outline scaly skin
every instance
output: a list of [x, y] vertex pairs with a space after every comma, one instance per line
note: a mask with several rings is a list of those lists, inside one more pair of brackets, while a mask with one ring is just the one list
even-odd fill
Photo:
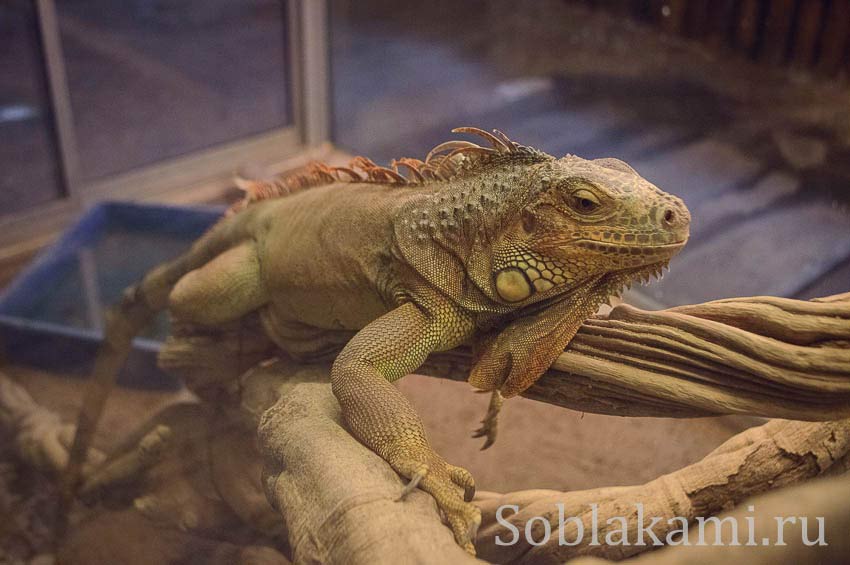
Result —
[[[424, 162], [405, 158], [388, 170], [360, 157], [347, 169], [316, 165], [308, 173], [270, 183], [246, 183], [247, 200], [197, 244], [192, 252], [163, 270], [172, 282], [181, 267], [185, 272], [171, 290], [167, 307], [176, 318], [194, 325], [215, 326], [258, 312], [269, 337], [283, 350], [298, 359], [313, 360], [338, 353], [331, 372], [332, 387], [351, 433], [411, 481], [402, 495], [417, 485], [434, 496], [460, 544], [471, 552], [481, 513], [470, 502], [475, 484], [467, 470], [450, 465], [431, 449], [418, 415], [391, 382], [417, 369], [430, 353], [472, 342], [477, 357], [469, 382], [495, 395], [479, 435], [487, 436], [485, 447], [495, 439], [495, 422], [502, 399], [516, 396], [537, 380], [572, 338], [583, 321], [632, 280], [657, 275], [688, 238], [689, 214], [682, 201], [659, 190], [624, 163], [615, 159], [587, 160], [570, 155], [559, 159], [513, 142], [498, 131], [494, 135], [472, 128], [454, 130], [483, 136], [493, 147], [484, 148], [463, 140], [440, 144]], [[162, 288], [146, 278], [139, 287]], [[400, 175], [398, 166], [407, 167], [408, 177]], [[162, 306], [148, 299], [151, 309]]]

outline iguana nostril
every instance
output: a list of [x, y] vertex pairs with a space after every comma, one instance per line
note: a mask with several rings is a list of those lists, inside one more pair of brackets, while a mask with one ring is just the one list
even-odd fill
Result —
[[664, 222], [668, 224], [672, 224], [674, 221], [676, 216], [673, 210], [671, 209], [667, 209], [664, 214], [663, 216]]

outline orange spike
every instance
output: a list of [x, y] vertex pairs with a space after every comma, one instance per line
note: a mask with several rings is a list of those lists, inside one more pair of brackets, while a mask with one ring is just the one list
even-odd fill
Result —
[[453, 133], [465, 133], [479, 136], [489, 141], [497, 151], [501, 153], [510, 152], [510, 149], [502, 140], [490, 133], [475, 127], [460, 127], [452, 130]]
[[349, 180], [355, 182], [359, 182], [363, 180], [363, 179], [358, 173], [351, 169], [346, 167], [335, 167], [334, 170], [337, 174], [338, 180], [343, 181], [344, 179], [340, 178], [339, 175], [340, 173], [350, 176]]
[[471, 142], [459, 140], [450, 140], [442, 143], [436, 146], [430, 151], [426, 157], [425, 162], [429, 162], [433, 156], [446, 150], [450, 149], [454, 150], [455, 149], [462, 148], [479, 147], [478, 145]]
[[507, 145], [512, 152], [517, 150], [518, 144], [510, 139], [508, 136], [498, 129], [494, 129], [493, 132], [495, 134]]
[[488, 148], [480, 147], [467, 147], [465, 148], [458, 148], [446, 155], [446, 159], [450, 159], [457, 155], [465, 155], [468, 153], [472, 154], [487, 155], [495, 155], [500, 154], [496, 150]]
[[429, 165], [422, 168], [420, 171], [423, 177], [428, 180], [438, 180], [434, 166]]
[[399, 166], [403, 166], [407, 168], [413, 181], [420, 183], [424, 181], [424, 177], [420, 172], [419, 168], [423, 163], [415, 159], [403, 158], [394, 161], [391, 164], [397, 172]]
[[[444, 179], [456, 175], [458, 171], [457, 166], [455, 162], [453, 162], [451, 158], [447, 156], [447, 158], [443, 159], [440, 163], [435, 172]], [[459, 151], [459, 149], [454, 151]]]
[[369, 159], [362, 156], [358, 156], [353, 158], [349, 164], [349, 168], [356, 169], [360, 169], [364, 171], [379, 166]]
[[369, 170], [369, 174], [370, 180], [389, 182], [400, 184], [407, 184], [407, 179], [393, 170], [386, 168], [377, 166]]

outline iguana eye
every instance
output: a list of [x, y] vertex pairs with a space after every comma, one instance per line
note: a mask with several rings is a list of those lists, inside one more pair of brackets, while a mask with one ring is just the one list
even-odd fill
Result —
[[572, 193], [569, 201], [572, 208], [577, 212], [584, 214], [590, 214], [596, 211], [601, 204], [595, 194], [587, 190], [582, 189]]

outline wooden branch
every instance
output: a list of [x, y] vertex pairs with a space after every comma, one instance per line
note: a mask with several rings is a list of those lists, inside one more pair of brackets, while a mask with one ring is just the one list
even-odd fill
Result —
[[[648, 526], [652, 516], [662, 520], [651, 530], [664, 542], [667, 534], [681, 525], [667, 521], [679, 515], [692, 523], [697, 516], [708, 517], [735, 506], [751, 496], [797, 483], [832, 470], [846, 471], [850, 452], [850, 420], [817, 423], [774, 420], [762, 426], [747, 430], [731, 438], [699, 462], [639, 486], [595, 489], [576, 492], [536, 490], [505, 494], [479, 501], [483, 516], [477, 548], [481, 557], [492, 561], [543, 564], [561, 563], [575, 557], [587, 555], [619, 560], [652, 548], [652, 541], [644, 536], [647, 545], [636, 545], [638, 524], [635, 505], [642, 504], [645, 518], [643, 523]], [[518, 505], [520, 509], [516, 514], [507, 513], [503, 516], [523, 533], [529, 519], [540, 515], [548, 518], [553, 535], [547, 543], [536, 547], [531, 545], [523, 534], [515, 545], [497, 546], [495, 539], [512, 540], [511, 530], [496, 521], [497, 508], [506, 504]], [[558, 545], [558, 504], [563, 504], [565, 517], [578, 516], [585, 533], [580, 544], [574, 546]], [[620, 523], [606, 524], [606, 519], [617, 516], [626, 519], [630, 545], [608, 545], [604, 543], [608, 532], [620, 528]], [[591, 545], [592, 513], [591, 503], [597, 505], [598, 534], [601, 545]], [[569, 521], [564, 530], [565, 540], [577, 539], [578, 524]], [[531, 531], [534, 540], [542, 540], [544, 525], [538, 520]]]
[[[354, 439], [341, 425], [339, 407], [327, 383], [328, 366], [300, 367], [295, 374], [276, 363], [252, 371], [241, 383], [247, 399], [259, 399], [259, 408], [271, 397], [265, 393], [278, 382], [277, 395], [281, 399], [263, 414], [259, 428], [260, 448], [265, 460], [264, 480], [266, 495], [283, 517], [288, 530], [293, 562], [333, 564], [418, 563], [476, 563], [474, 559], [455, 543], [451, 530], [441, 523], [434, 499], [417, 489], [402, 501], [397, 501], [405, 483], [382, 459]], [[248, 412], [257, 413], [249, 406]]]
[[[737, 413], [825, 420], [850, 414], [850, 294], [812, 302], [762, 297], [729, 300], [651, 313], [620, 305], [607, 316], [589, 320], [566, 352], [526, 396], [563, 406], [608, 414], [678, 416]], [[440, 532], [418, 533], [438, 518], [433, 508], [412, 511], [392, 501], [402, 484], [382, 461], [356, 443], [340, 426], [338, 411], [324, 384], [293, 390], [302, 377], [282, 383], [292, 369], [280, 369], [278, 361], [248, 374], [240, 383], [244, 408], [256, 418], [278, 398], [277, 404], [263, 416], [260, 428], [261, 449], [266, 461], [266, 494], [289, 523], [295, 560], [314, 559], [329, 563], [418, 560], [452, 562], [463, 558]], [[648, 546], [590, 546], [587, 541], [574, 547], [558, 545], [558, 539], [537, 547], [524, 540], [510, 547], [495, 545], [496, 536], [510, 540], [510, 532], [494, 519], [498, 506], [515, 503], [522, 509], [511, 520], [522, 532], [529, 517], [544, 516], [557, 520], [557, 502], [564, 503], [566, 516], [579, 516], [588, 531], [589, 503], [596, 503], [604, 540], [606, 518], [626, 515], [629, 535], [635, 535], [634, 502], [642, 502], [647, 516], [695, 518], [712, 515], [752, 495], [821, 474], [839, 462], [845, 469], [850, 445], [850, 419], [818, 423], [775, 421], [735, 436], [697, 464], [637, 487], [614, 487], [576, 493], [533, 491], [478, 497], [485, 517], [477, 545], [480, 557], [503, 562], [559, 563], [574, 556], [593, 555], [619, 559], [639, 552]], [[432, 356], [423, 372], [465, 380], [471, 358], [468, 352], [457, 350]], [[327, 379], [327, 365], [311, 368], [311, 380], [320, 383]], [[662, 540], [672, 526], [664, 520], [653, 530]], [[335, 523], [334, 534], [327, 533], [327, 524]], [[386, 542], [401, 537], [404, 544]], [[418, 527], [407, 522], [413, 516]]]
[[[738, 414], [817, 421], [850, 417], [850, 292], [832, 297], [807, 301], [768, 297], [738, 298], [651, 312], [624, 305], [616, 306], [608, 315], [587, 320], [569, 346], [550, 368], [523, 396], [580, 411], [623, 416], [689, 417], [728, 414]], [[471, 363], [470, 351], [461, 349], [432, 355], [419, 373], [456, 380], [466, 380]]]
[[[607, 316], [587, 321], [570, 347], [525, 396], [580, 410], [622, 415], [691, 416], [731, 413], [827, 420], [850, 416], [850, 294], [809, 302], [762, 297], [727, 300], [651, 313], [620, 305]], [[329, 365], [297, 366], [280, 359], [260, 365], [233, 382], [232, 370], [222, 372], [218, 381], [239, 399], [238, 406], [220, 405], [222, 419], [259, 425], [266, 495], [286, 521], [295, 562], [473, 562], [453, 541], [450, 530], [441, 524], [433, 499], [419, 490], [403, 502], [395, 501], [404, 484], [385, 462], [353, 439], [340, 424], [338, 407], [327, 384]], [[524, 518], [536, 515], [550, 516], [558, 500], [565, 504], [565, 515], [588, 520], [587, 505], [596, 501], [600, 524], [642, 501], [647, 516], [688, 518], [714, 514], [754, 494], [804, 480], [838, 466], [846, 470], [850, 439], [850, 419], [815, 423], [775, 421], [735, 436], [700, 462], [639, 487], [615, 487], [575, 493], [532, 491], [478, 497], [486, 517], [477, 544], [480, 556], [501, 561], [561, 562], [573, 556], [590, 555], [620, 558], [636, 553], [641, 546], [562, 546], [550, 543], [537, 547], [522, 543], [506, 548], [494, 544], [496, 534], [509, 539], [510, 533], [493, 518], [499, 504], [517, 504], [522, 510], [512, 518], [524, 531]], [[432, 356], [423, 372], [465, 380], [471, 358], [468, 352], [457, 350]], [[0, 404], [10, 414], [20, 414], [27, 401]], [[206, 350], [184, 342], [189, 354]], [[636, 525], [633, 516], [627, 527], [631, 535]], [[143, 468], [134, 459], [128, 469]], [[655, 534], [663, 538], [667, 522]]]
[[[339, 410], [326, 382], [328, 365], [295, 367], [280, 360], [249, 372], [240, 381], [245, 413], [259, 416], [274, 398], [280, 399], [260, 417], [260, 449], [265, 461], [264, 481], [267, 496], [288, 525], [294, 562], [351, 563], [461, 563], [473, 561], [454, 544], [449, 529], [442, 525], [433, 500], [419, 491], [405, 503], [395, 501], [404, 484], [387, 464], [351, 437], [340, 424]], [[788, 486], [818, 475], [850, 469], [850, 420], [827, 422], [801, 422], [776, 420], [734, 436], [699, 462], [640, 486], [610, 487], [578, 492], [535, 490], [502, 494], [480, 493], [475, 502], [482, 508], [483, 521], [476, 545], [480, 558], [501, 563], [558, 563], [585, 554], [617, 560], [650, 549], [653, 545], [605, 546], [608, 517], [623, 516], [627, 521], [627, 537], [635, 541], [637, 523], [634, 504], [642, 503], [646, 517], [661, 517], [663, 521], [651, 530], [662, 540], [678, 524], [665, 521], [677, 515], [691, 522], [698, 516], [707, 517], [732, 507], [755, 494]], [[522, 536], [515, 545], [497, 546], [495, 539], [512, 540], [512, 531], [496, 520], [497, 509], [504, 505], [517, 505], [520, 510], [515, 515], [508, 511], [502, 516], [524, 533], [527, 520], [539, 515], [548, 518], [553, 535], [549, 543], [534, 547]], [[583, 543], [573, 547], [558, 545], [558, 503], [564, 504], [565, 516], [578, 516], [586, 533]], [[591, 546], [592, 504], [596, 504], [601, 545]], [[535, 541], [543, 537], [542, 522], [536, 521], [531, 531]], [[565, 529], [565, 539], [576, 539], [576, 525]]]
[[[850, 293], [825, 299], [802, 301], [770, 297], [740, 298], [650, 312], [622, 304], [606, 315], [587, 320], [566, 350], [533, 386], [523, 393], [525, 397], [580, 411], [622, 416], [691, 417], [732, 414], [819, 421], [850, 417]], [[160, 363], [171, 372], [182, 376], [195, 392], [215, 399], [248, 367], [273, 354], [257, 320], [231, 328], [213, 330], [196, 328], [175, 333], [168, 341], [160, 354]], [[467, 347], [431, 355], [418, 373], [463, 381], [467, 380], [473, 356]]]
[[[717, 563], [746, 563], [750, 565], [773, 565], [777, 563], [793, 563], [797, 565], [819, 565], [825, 563], [845, 563], [850, 552], [850, 515], [847, 511], [847, 502], [850, 498], [850, 481], [845, 477], [835, 477], [828, 479], [814, 481], [777, 492], [756, 497], [732, 511], [718, 515], [724, 524], [718, 533], [717, 523], [708, 523], [703, 534], [708, 543], [700, 545], [698, 528], [689, 528], [687, 545], [666, 548], [618, 562], [631, 565], [684, 565]], [[604, 565], [612, 562], [591, 556], [569, 560], [568, 565]], [[819, 518], [823, 523], [823, 544], [806, 545], [803, 539], [801, 516], [805, 518], [807, 541], [819, 542]], [[794, 517], [794, 522], [783, 524], [783, 544], [777, 544], [777, 518]], [[731, 518], [740, 527], [736, 546], [727, 518]], [[719, 533], [723, 546], [713, 543]], [[753, 523], [751, 539], [748, 519]], [[770, 543], [764, 544], [766, 538]]]
[[[566, 352], [525, 396], [576, 409], [620, 415], [685, 416], [732, 413], [824, 420], [850, 415], [850, 294], [812, 302], [762, 297], [729, 300], [651, 313], [621, 305], [607, 316], [588, 320]], [[242, 411], [260, 424], [261, 451], [264, 457], [266, 494], [288, 523], [294, 561], [313, 560], [330, 563], [423, 560], [454, 563], [465, 558], [451, 542], [447, 528], [438, 529], [438, 515], [430, 500], [393, 503], [402, 482], [380, 459], [353, 440], [339, 424], [338, 408], [327, 388], [328, 365], [300, 367], [279, 359], [247, 373], [239, 382]], [[587, 505], [595, 501], [602, 522], [641, 501], [648, 516], [695, 518], [714, 514], [754, 494], [821, 474], [847, 455], [850, 444], [850, 420], [816, 423], [774, 421], [734, 437], [699, 463], [641, 486], [608, 488], [579, 493], [523, 492], [478, 499], [486, 514], [477, 545], [480, 556], [499, 561], [559, 562], [588, 553], [617, 559], [637, 553], [639, 546], [559, 546], [557, 542], [535, 547], [523, 542], [507, 548], [495, 544], [496, 535], [509, 540], [509, 532], [494, 520], [496, 507], [515, 503], [523, 509], [514, 518], [521, 531], [529, 516], [552, 516], [558, 502], [564, 502], [566, 515], [588, 520]], [[432, 356], [421, 372], [465, 380], [471, 358], [468, 351], [456, 350]], [[628, 530], [634, 534], [633, 515]], [[663, 540], [666, 529], [656, 531]]]

